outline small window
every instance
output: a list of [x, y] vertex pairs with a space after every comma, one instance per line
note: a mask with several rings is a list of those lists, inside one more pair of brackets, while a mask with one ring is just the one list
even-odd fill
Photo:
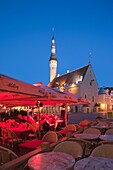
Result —
[[94, 102], [94, 96], [92, 96], [92, 102]]

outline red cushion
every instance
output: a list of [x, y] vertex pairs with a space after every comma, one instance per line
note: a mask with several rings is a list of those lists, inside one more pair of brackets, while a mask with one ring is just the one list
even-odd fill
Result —
[[[33, 139], [35, 140], [31, 140], [25, 141], [26, 142], [19, 145], [19, 146], [23, 148], [27, 148], [28, 149], [33, 150], [41, 146], [42, 143], [45, 142], [45, 140]], [[48, 141], [46, 141], [46, 142], [47, 142]]]
[[69, 132], [75, 132], [72, 130], [61, 130], [59, 131], [58, 132], [58, 133], [64, 135]]

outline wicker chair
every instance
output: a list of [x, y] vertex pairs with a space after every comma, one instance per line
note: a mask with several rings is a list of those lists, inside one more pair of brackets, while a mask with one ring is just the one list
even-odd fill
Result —
[[94, 134], [101, 135], [101, 134], [100, 130], [96, 128], [91, 127], [86, 129], [82, 132], [85, 133], [90, 134]]
[[99, 122], [98, 122], [97, 126], [104, 126], [108, 127], [110, 125], [108, 124], [110, 123], [101, 121]]
[[2, 146], [0, 146], [0, 165], [4, 164], [12, 160], [17, 158], [18, 157], [14, 152], [9, 149]]
[[58, 131], [59, 133], [60, 134], [64, 136], [68, 136], [67, 137], [69, 136], [70, 137], [74, 131], [75, 132], [77, 130], [76, 126], [73, 124], [68, 124], [67, 126], [62, 129], [63, 130]]
[[69, 124], [63, 129], [68, 130], [76, 131], [76, 126], [73, 124]]
[[113, 128], [109, 129], [105, 132], [105, 135], [113, 135]]
[[113, 128], [113, 123], [110, 123], [109, 127], [112, 128]]
[[98, 146], [97, 146], [92, 152], [90, 156], [95, 157], [101, 157], [112, 158], [113, 160], [113, 144], [103, 144]]
[[94, 144], [90, 141], [82, 139], [72, 137], [66, 140], [70, 141], [74, 141], [80, 144], [83, 150], [83, 157], [85, 157], [89, 156], [94, 148]]
[[113, 146], [113, 141], [111, 140], [106, 140], [98, 142], [98, 145], [107, 144], [112, 144]]
[[53, 151], [56, 152], [62, 152], [67, 153], [71, 155], [76, 159], [78, 159], [82, 157], [83, 155], [83, 150], [80, 144], [74, 141], [64, 141], [60, 143], [53, 148]]
[[42, 138], [42, 140], [48, 141], [51, 142], [57, 142], [58, 140], [58, 136], [56, 132], [52, 131], [48, 131]]
[[31, 140], [33, 138], [38, 138], [37, 133], [39, 125], [36, 123], [32, 123], [34, 124], [30, 124], [28, 128], [32, 130], [32, 134], [31, 132], [28, 136]]
[[17, 137], [17, 136], [14, 132], [9, 129], [4, 129], [6, 130], [6, 134], [4, 140], [4, 144], [8, 147], [12, 147], [13, 149], [14, 146], [18, 146], [19, 143], [22, 143], [22, 139]]

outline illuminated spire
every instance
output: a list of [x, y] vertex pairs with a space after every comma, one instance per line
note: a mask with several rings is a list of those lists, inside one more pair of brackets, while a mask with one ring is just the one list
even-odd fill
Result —
[[57, 64], [56, 51], [55, 45], [54, 34], [54, 28], [52, 28], [52, 38], [51, 51], [51, 55], [49, 60], [50, 64], [50, 82], [56, 77], [57, 71]]
[[52, 41], [51, 52], [51, 56], [55, 56], [55, 49], [56, 51], [55, 46], [55, 42], [54, 37], [52, 37]]
[[48, 61], [55, 60], [57, 61], [56, 54], [55, 42], [54, 37], [54, 28], [52, 28], [52, 39], [51, 52], [50, 60]]

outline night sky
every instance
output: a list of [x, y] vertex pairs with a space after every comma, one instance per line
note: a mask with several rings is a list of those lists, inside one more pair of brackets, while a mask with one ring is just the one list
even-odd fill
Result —
[[89, 54], [91, 53], [90, 60], [98, 83], [99, 87], [104, 86], [108, 86], [113, 87], [113, 0], [0, 0], [0, 73], [7, 75], [16, 79], [24, 81], [32, 84], [36, 82], [42, 82], [47, 85], [49, 81], [49, 60], [51, 53], [51, 49], [52, 27], [54, 27], [54, 33], [56, 49], [56, 56], [58, 60], [58, 69], [57, 73], [61, 75], [66, 73], [67, 70], [73, 71], [88, 64], [89, 58]]

